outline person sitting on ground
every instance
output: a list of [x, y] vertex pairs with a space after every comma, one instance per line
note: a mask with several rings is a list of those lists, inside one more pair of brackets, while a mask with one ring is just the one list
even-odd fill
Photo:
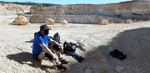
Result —
[[46, 25], [41, 25], [40, 27], [40, 31], [38, 32], [34, 38], [33, 43], [33, 47], [32, 54], [33, 52], [32, 56], [34, 60], [36, 60], [40, 61], [41, 64], [42, 60], [47, 60], [47, 59], [53, 62], [55, 66], [59, 68], [60, 69], [64, 69], [65, 71], [66, 67], [62, 65], [62, 64], [59, 60], [57, 56], [55, 56], [55, 55], [48, 47], [48, 42], [52, 43], [58, 46], [59, 47], [61, 52], [63, 53], [64, 51], [60, 44], [59, 44], [53, 40], [48, 36], [49, 32], [49, 30], [52, 30]]

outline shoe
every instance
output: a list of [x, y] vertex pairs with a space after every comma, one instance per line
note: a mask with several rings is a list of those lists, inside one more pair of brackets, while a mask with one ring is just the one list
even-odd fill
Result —
[[61, 64], [62, 65], [57, 65], [56, 67], [60, 70], [66, 70], [67, 68], [67, 67]]
[[63, 64], [68, 64], [70, 62], [68, 61], [67, 61], [63, 59], [59, 61]]
[[87, 45], [85, 43], [78, 41], [77, 44], [79, 45], [77, 45], [80, 50], [85, 51], [87, 50]]

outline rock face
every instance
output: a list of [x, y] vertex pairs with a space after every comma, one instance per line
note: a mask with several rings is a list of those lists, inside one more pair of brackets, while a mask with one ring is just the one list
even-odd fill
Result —
[[45, 23], [47, 19], [48, 20], [50, 18], [51, 18], [57, 23], [61, 23], [61, 21], [65, 19], [66, 21], [67, 19], [68, 23], [76, 23], [91, 24], [96, 24], [100, 23], [102, 19], [108, 19], [109, 21], [118, 23], [125, 22], [125, 20], [123, 19], [114, 18], [101, 16], [95, 15], [41, 15], [35, 14], [37, 15], [33, 15], [29, 17], [29, 21], [32, 23]]
[[28, 12], [29, 12], [31, 6], [26, 5], [22, 5], [9, 3], [0, 3], [0, 15], [2, 15], [7, 14], [5, 15], [12, 14], [22, 14]]
[[[31, 21], [31, 22], [43, 22], [45, 18], [46, 20], [47, 18], [47, 16], [52, 17], [55, 21], [60, 23], [62, 21], [59, 21], [67, 17], [69, 19], [64, 19], [67, 20], [68, 22], [75, 23], [99, 23], [101, 22], [97, 22], [102, 20], [99, 18], [100, 17], [105, 17], [103, 18], [102, 19], [112, 19], [114, 18], [118, 20], [114, 20], [111, 22], [123, 22], [118, 19], [121, 19], [125, 21], [126, 19], [141, 20], [146, 20], [150, 19], [150, 6], [149, 4], [150, 2], [146, 0], [141, 2], [140, 0], [136, 1], [132, 1], [119, 3], [107, 4], [100, 4], [96, 5], [90, 4], [84, 4], [68, 5], [53, 6], [47, 7], [31, 7], [30, 12], [32, 14]], [[35, 19], [33, 21], [32, 17], [33, 18], [39, 16], [41, 16], [43, 19], [43, 21], [39, 21]], [[91, 15], [97, 15], [99, 17], [97, 18], [97, 19], [93, 19], [93, 16]], [[58, 17], [62, 16], [61, 17], [61, 18]], [[79, 17], [81, 18], [76, 18]], [[92, 18], [93, 20], [91, 20]], [[97, 21], [95, 20], [99, 20]], [[81, 22], [82, 21], [84, 22]], [[93, 22], [94, 21], [96, 22]]]
[[31, 7], [30, 12], [32, 14], [42, 14], [59, 15], [95, 15], [106, 16], [117, 17], [122, 18], [141, 19], [148, 19], [148, 18], [150, 14], [150, 9], [149, 11], [150, 6], [149, 4], [150, 2], [144, 1], [143, 2], [137, 1], [133, 1], [129, 2], [116, 3], [112, 4], [98, 4], [100, 5], [85, 4], [69, 5], [54, 6], [46, 7]]

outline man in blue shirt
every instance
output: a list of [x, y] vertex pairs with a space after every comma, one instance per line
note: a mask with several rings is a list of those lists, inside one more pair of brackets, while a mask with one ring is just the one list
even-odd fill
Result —
[[51, 50], [48, 48], [48, 44], [49, 42], [54, 44], [58, 46], [59, 47], [61, 52], [63, 53], [64, 50], [63, 49], [60, 44], [59, 44], [55, 41], [51, 39], [48, 35], [49, 34], [49, 30], [52, 30], [46, 25], [41, 25], [40, 28], [40, 30], [36, 35], [33, 41], [33, 51], [32, 49], [33, 56], [32, 54], [33, 58], [33, 59], [40, 60], [41, 63], [43, 61], [41, 60], [47, 59], [54, 62], [55, 66], [59, 67], [61, 69], [66, 69], [66, 67], [62, 65], [57, 56], [54, 55], [56, 54], [53, 54]]

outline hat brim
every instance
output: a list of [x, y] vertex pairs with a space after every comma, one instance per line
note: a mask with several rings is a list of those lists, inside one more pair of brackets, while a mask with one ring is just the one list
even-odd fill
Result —
[[51, 30], [51, 28], [46, 25], [41, 25], [40, 28], [40, 30]]
[[44, 29], [47, 30], [51, 30], [51, 28], [47, 27], [49, 28]]

